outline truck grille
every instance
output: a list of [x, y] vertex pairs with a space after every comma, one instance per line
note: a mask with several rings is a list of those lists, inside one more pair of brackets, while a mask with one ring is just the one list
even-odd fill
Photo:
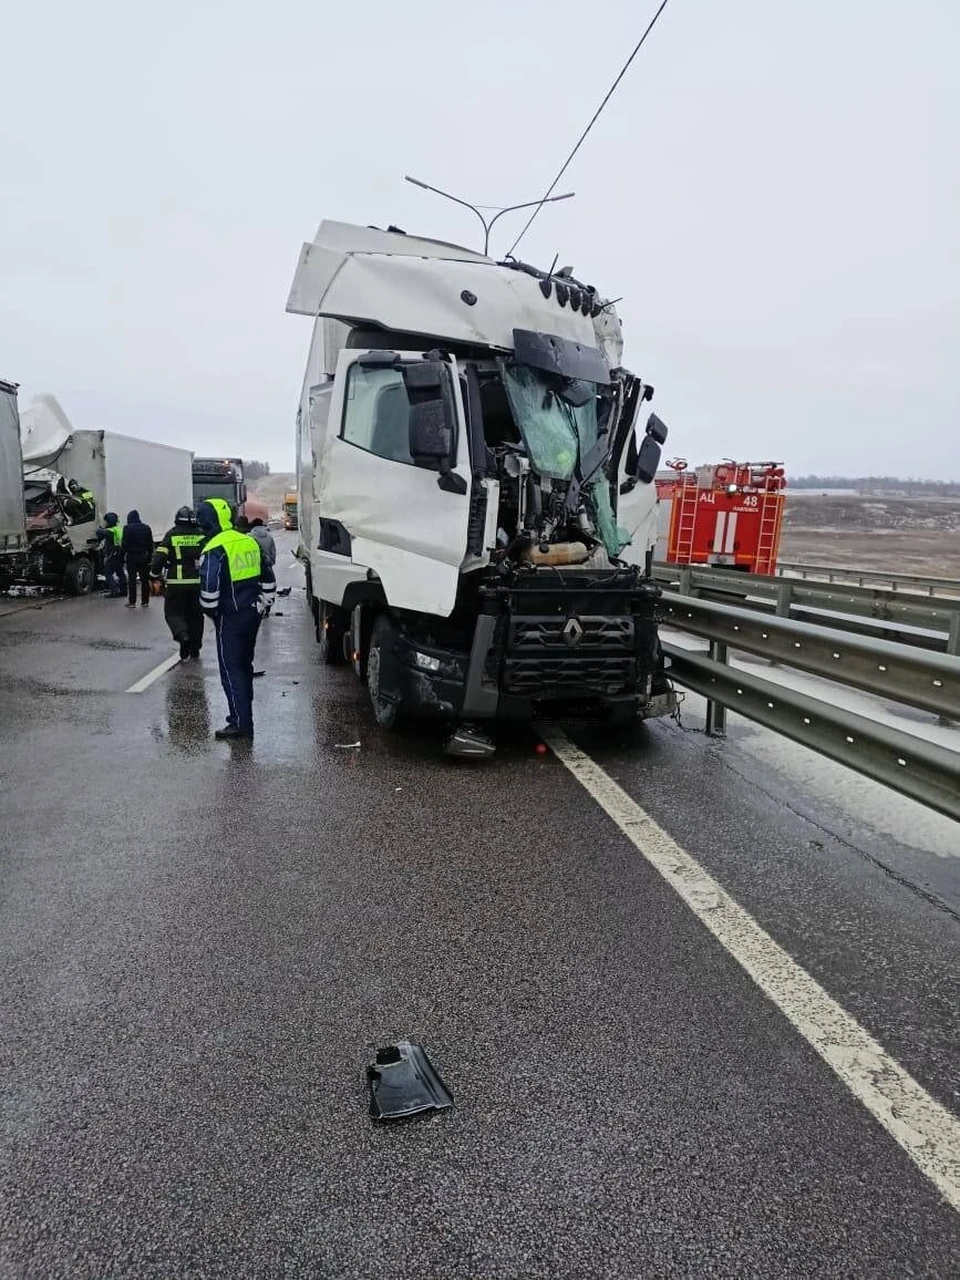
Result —
[[512, 617], [508, 645], [510, 651], [519, 653], [544, 651], [553, 649], [574, 655], [599, 647], [606, 654], [616, 651], [632, 654], [634, 647], [634, 619], [629, 616], [587, 617], [572, 615], [568, 617]]
[[553, 659], [508, 657], [503, 664], [501, 686], [504, 692], [520, 695], [541, 696], [548, 692], [556, 694], [562, 692], [583, 693], [589, 691], [599, 694], [614, 695], [628, 691], [637, 684], [636, 660], [632, 657], [610, 658], [584, 656]]
[[486, 589], [486, 597], [497, 617], [495, 639], [487, 656], [485, 678], [503, 694], [536, 702], [576, 699], [599, 701], [642, 693], [647, 687], [656, 662], [656, 588], [640, 581], [635, 568], [575, 574], [541, 569], [505, 589], [496, 585]]
[[501, 671], [501, 688], [508, 693], [531, 696], [585, 692], [613, 695], [633, 689], [637, 682], [636, 623], [634, 616], [553, 615], [549, 616], [510, 616]]

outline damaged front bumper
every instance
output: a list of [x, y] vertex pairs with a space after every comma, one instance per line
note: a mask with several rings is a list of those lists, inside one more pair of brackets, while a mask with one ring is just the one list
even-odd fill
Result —
[[665, 677], [658, 639], [656, 609], [660, 589], [632, 568], [591, 573], [541, 569], [505, 585], [496, 581], [479, 588], [479, 610], [469, 653], [425, 644], [400, 632], [381, 671], [381, 691], [398, 698], [413, 714], [460, 720], [529, 719], [535, 717], [603, 717], [634, 714], [643, 718], [670, 713], [676, 705]]

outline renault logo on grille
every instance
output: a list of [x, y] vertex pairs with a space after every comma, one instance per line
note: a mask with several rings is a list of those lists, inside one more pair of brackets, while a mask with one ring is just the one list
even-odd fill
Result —
[[571, 647], [576, 647], [581, 641], [585, 630], [577, 617], [570, 617], [565, 624], [561, 633], [566, 644]]

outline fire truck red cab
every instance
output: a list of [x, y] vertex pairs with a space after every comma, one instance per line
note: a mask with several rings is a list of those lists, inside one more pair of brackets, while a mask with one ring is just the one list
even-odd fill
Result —
[[656, 478], [660, 509], [658, 560], [677, 565], [717, 565], [758, 574], [772, 574], [776, 571], [786, 483], [783, 465], [775, 462], [742, 463], [729, 460], [690, 469], [683, 458], [667, 463], [674, 473]]

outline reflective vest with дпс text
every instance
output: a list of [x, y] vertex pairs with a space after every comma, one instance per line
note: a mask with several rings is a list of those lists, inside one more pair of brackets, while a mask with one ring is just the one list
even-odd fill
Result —
[[228, 529], [217, 534], [206, 543], [203, 549], [205, 555], [218, 548], [222, 549], [227, 559], [231, 581], [235, 583], [259, 577], [261, 573], [261, 557], [260, 548], [255, 539], [234, 529]]

